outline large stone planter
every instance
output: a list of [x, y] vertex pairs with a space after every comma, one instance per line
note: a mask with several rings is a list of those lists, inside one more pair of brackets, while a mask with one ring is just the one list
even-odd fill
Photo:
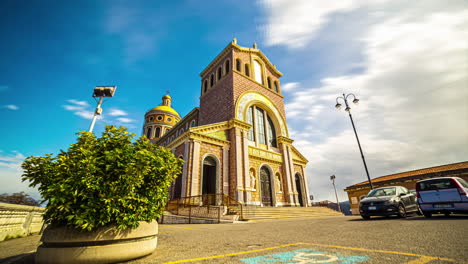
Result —
[[139, 228], [120, 231], [112, 227], [101, 228], [92, 232], [86, 232], [64, 227], [47, 227], [41, 239], [42, 243], [38, 248], [35, 261], [39, 264], [60, 263], [111, 263], [129, 260], [150, 254], [156, 249], [157, 241], [158, 225], [156, 221], [151, 222], [153, 223], [141, 222]]

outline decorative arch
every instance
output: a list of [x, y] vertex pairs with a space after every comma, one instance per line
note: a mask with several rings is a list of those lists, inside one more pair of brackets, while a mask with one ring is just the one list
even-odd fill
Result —
[[305, 187], [302, 175], [298, 172], [296, 172], [295, 175], [294, 179], [296, 184], [296, 190], [295, 190], [298, 194], [298, 203], [299, 203], [301, 207], [306, 206], [307, 202], [307, 197], [305, 197]]
[[229, 59], [225, 61], [225, 66], [224, 64], [225, 68], [225, 74], [229, 73], [230, 69], [230, 60]]
[[260, 196], [260, 201], [263, 205], [264, 204], [264, 200], [263, 199], [264, 195], [267, 195], [268, 191], [263, 188], [267, 187], [268, 189], [268, 187], [262, 179], [263, 174], [262, 170], [267, 170], [269, 175], [269, 185], [271, 198], [271, 202], [270, 206], [276, 206], [276, 190], [274, 182], [274, 172], [270, 165], [266, 163], [263, 163], [259, 166], [258, 171], [258, 184], [257, 184]]
[[222, 73], [222, 68], [221, 65], [218, 69], [217, 74], [217, 80], [219, 81], [222, 77], [223, 76]]
[[250, 187], [254, 190], [258, 189], [258, 179], [254, 168], [251, 167], [249, 170], [250, 183], [251, 185]]
[[[181, 198], [182, 190], [182, 173], [180, 173], [175, 180], [175, 181], [173, 185], [173, 199]], [[177, 158], [183, 159], [183, 156], [181, 155]]]
[[[221, 170], [220, 165], [221, 163], [219, 159], [215, 154], [207, 153], [202, 157], [200, 167], [200, 179], [199, 194], [205, 194], [210, 193], [217, 194], [221, 193], [221, 187], [220, 189], [221, 179]], [[209, 180], [214, 180], [214, 190], [210, 188], [213, 186], [208, 187], [207, 185], [205, 188], [209, 188], [204, 190], [204, 183], [209, 181]], [[206, 168], [205, 165], [213, 167], [210, 171], [205, 171], [210, 169]], [[209, 179], [205, 178], [208, 176], [213, 176], [214, 178]], [[206, 161], [208, 163], [212, 161], [215, 164], [205, 164]], [[206, 173], [214, 173], [209, 175]]]
[[254, 77], [255, 81], [263, 85], [264, 85], [264, 64], [258, 59], [254, 59], [253, 62], [253, 67]]
[[213, 87], [214, 85], [214, 74], [211, 74], [210, 79], [210, 87]]
[[204, 81], [203, 88], [203, 93], [206, 93], [208, 88], [208, 80], [205, 79]]
[[242, 63], [240, 59], [238, 57], [236, 60], [236, 70], [239, 72], [243, 71], [242, 70]]
[[263, 95], [258, 92], [254, 91], [247, 91], [239, 97], [236, 103], [236, 118], [243, 121], [246, 121], [246, 113], [249, 107], [253, 105], [260, 105], [270, 116], [274, 117], [272, 121], [273, 121], [277, 134], [282, 136], [289, 137], [289, 134], [285, 119], [280, 113], [272, 101]]

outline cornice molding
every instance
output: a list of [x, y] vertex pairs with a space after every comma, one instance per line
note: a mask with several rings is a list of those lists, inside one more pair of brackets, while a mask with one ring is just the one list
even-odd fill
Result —
[[278, 144], [284, 143], [282, 144], [291, 145], [292, 147], [292, 143], [294, 142], [294, 140], [287, 137], [282, 136], [278, 136], [277, 139]]

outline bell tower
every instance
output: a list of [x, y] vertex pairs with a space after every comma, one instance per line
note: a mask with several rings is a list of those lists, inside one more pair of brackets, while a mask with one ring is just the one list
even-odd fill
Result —
[[227, 121], [236, 118], [236, 107], [237, 101], [241, 95], [249, 91], [259, 93], [271, 100], [278, 109], [281, 114], [285, 117], [283, 98], [280, 87], [280, 78], [282, 75], [261, 51], [255, 42], [252, 48], [242, 47], [237, 44], [237, 40], [235, 37], [216, 58], [200, 73], [201, 81], [200, 112], [200, 125]]

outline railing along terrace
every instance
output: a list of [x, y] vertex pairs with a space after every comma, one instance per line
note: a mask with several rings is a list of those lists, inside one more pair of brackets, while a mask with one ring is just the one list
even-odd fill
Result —
[[242, 204], [228, 195], [222, 194], [206, 194], [202, 195], [177, 198], [168, 202], [166, 210], [176, 215], [188, 216], [190, 221], [191, 217], [205, 218], [210, 219], [217, 219], [219, 223], [223, 215], [232, 215], [234, 214], [239, 215], [241, 221], [243, 218], [243, 213]]

